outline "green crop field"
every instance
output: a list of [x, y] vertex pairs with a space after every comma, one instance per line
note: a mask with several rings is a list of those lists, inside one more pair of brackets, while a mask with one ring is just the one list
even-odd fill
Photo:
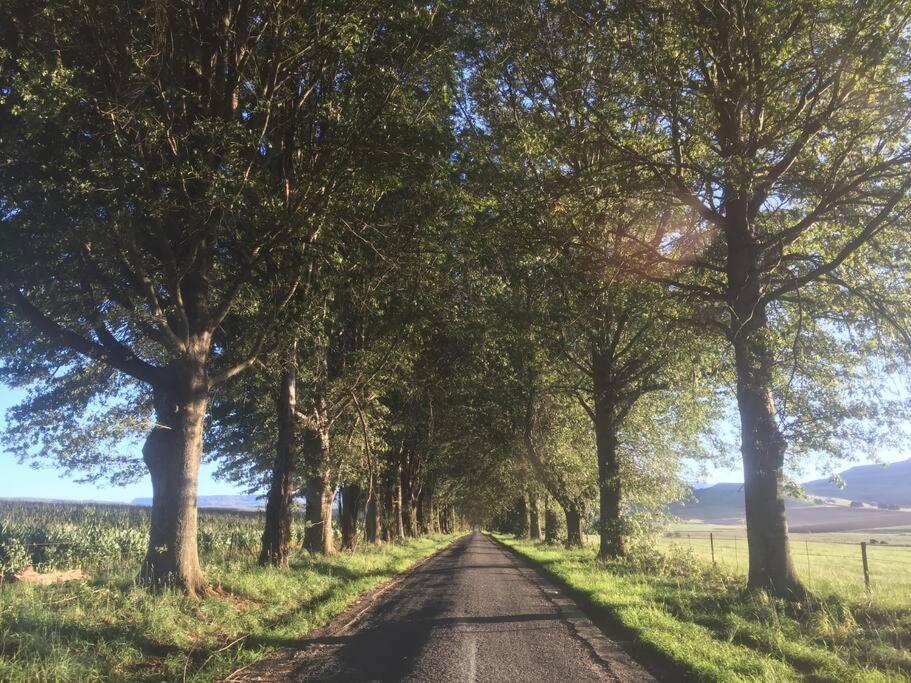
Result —
[[[207, 681], [220, 679], [318, 626], [325, 624], [363, 593], [453, 540], [453, 536], [436, 536], [327, 556], [311, 556], [298, 549], [292, 556], [291, 571], [256, 566], [256, 554], [262, 527], [261, 513], [200, 510], [200, 551], [207, 576], [216, 592], [198, 602], [172, 589], [158, 594], [136, 586], [134, 580], [146, 543], [148, 510], [128, 506], [51, 504], [3, 502], [0, 506], [0, 560], [9, 571], [30, 564], [39, 570], [82, 568], [89, 574], [88, 580], [46, 586], [6, 581], [0, 588], [0, 682], [30, 681], [171, 680]], [[295, 524], [295, 539], [299, 539], [303, 526]]]
[[[10, 574], [30, 565], [38, 570], [81, 568], [94, 571], [114, 569], [130, 563], [138, 563], [145, 553], [149, 521], [149, 509], [127, 505], [47, 503], [35, 502], [0, 501], [0, 576]], [[262, 513], [219, 510], [199, 510], [199, 549], [203, 560], [223, 562], [256, 554], [262, 530]], [[298, 521], [293, 530], [296, 540], [302, 538], [303, 524]]]

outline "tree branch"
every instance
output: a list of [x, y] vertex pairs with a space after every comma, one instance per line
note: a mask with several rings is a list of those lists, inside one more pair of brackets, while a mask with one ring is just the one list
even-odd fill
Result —
[[[118, 342], [111, 347], [96, 343], [71, 330], [67, 329], [43, 313], [35, 306], [17, 289], [13, 289], [5, 291], [5, 296], [22, 316], [26, 320], [37, 330], [56, 343], [95, 360], [105, 363], [138, 380], [154, 386], [159, 380], [159, 369], [136, 356], [132, 351]], [[101, 340], [111, 333], [105, 328], [103, 333], [95, 327]]]

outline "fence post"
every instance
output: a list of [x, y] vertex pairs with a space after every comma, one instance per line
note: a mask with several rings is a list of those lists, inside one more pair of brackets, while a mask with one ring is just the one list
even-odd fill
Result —
[[870, 588], [870, 582], [868, 562], [867, 551], [867, 542], [861, 542], [861, 549], [865, 586], [868, 591]]
[[807, 539], [805, 542], [805, 549], [807, 561], [807, 568], [808, 566], [807, 575], [807, 583], [809, 587], [811, 580], [811, 568], [809, 548]]
[[710, 543], [711, 555], [713, 567], [716, 566], [715, 556], [714, 549], [713, 534], [714, 533], [710, 532]]

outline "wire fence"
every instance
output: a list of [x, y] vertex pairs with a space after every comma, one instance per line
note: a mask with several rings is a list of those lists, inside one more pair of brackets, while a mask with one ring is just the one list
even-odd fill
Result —
[[[854, 541], [802, 539], [791, 536], [792, 559], [801, 578], [812, 588], [816, 584], [839, 584], [874, 592], [902, 594], [911, 602], [911, 545], [902, 545], [874, 539], [867, 541]], [[697, 557], [716, 566], [742, 573], [747, 571], [749, 559], [746, 537], [712, 532], [670, 532], [663, 537], [663, 544], [689, 550]]]

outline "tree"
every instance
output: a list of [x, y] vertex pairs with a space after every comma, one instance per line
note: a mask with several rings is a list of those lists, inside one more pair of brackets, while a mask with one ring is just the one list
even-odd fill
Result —
[[[651, 393], [679, 390], [688, 373], [702, 374], [710, 348], [697, 334], [687, 302], [671, 295], [666, 285], [645, 278], [638, 270], [639, 243], [652, 244], [670, 217], [648, 177], [628, 162], [630, 154], [616, 144], [603, 145], [605, 131], [633, 147], [639, 131], [625, 122], [622, 102], [632, 95], [628, 74], [611, 67], [610, 55], [618, 53], [613, 33], [595, 29], [610, 20], [613, 10], [598, 3], [554, 7], [519, 1], [506, 12], [480, 9], [471, 33], [474, 43], [464, 58], [469, 77], [467, 111], [487, 167], [483, 185], [497, 211], [487, 221], [509, 235], [502, 260], [512, 264], [509, 280], [527, 294], [516, 306], [528, 305], [524, 336], [534, 338], [558, 368], [549, 390], [561, 390], [581, 404], [595, 429], [600, 505], [601, 558], [624, 555], [626, 493], [621, 452], [626, 420], [639, 400]], [[702, 402], [694, 401], [691, 414], [680, 419], [708, 423]], [[654, 400], [647, 405], [667, 407], [666, 403]], [[668, 429], [669, 438], [680, 430]]]
[[[298, 47], [276, 40], [276, 32], [289, 17], [290, 3], [262, 6], [238, 2], [114, 6], [71, 2], [35, 7], [7, 7], [2, 93], [3, 151], [0, 292], [4, 304], [3, 337], [6, 382], [29, 384], [38, 391], [13, 414], [13, 432], [46, 425], [50, 415], [80, 436], [79, 462], [63, 450], [76, 439], [54, 443], [54, 430], [38, 431], [47, 452], [75, 465], [106, 463], [98, 445], [151, 426], [142, 453], [154, 486], [149, 548], [139, 576], [149, 584], [174, 583], [192, 594], [207, 590], [196, 547], [196, 489], [205, 419], [212, 390], [250, 367], [269, 340], [274, 322], [297, 287], [297, 224], [269, 194], [263, 171], [274, 161], [266, 143], [274, 128], [266, 111], [292, 88], [274, 68]], [[236, 314], [248, 318], [251, 333], [229, 338], [224, 332]], [[108, 422], [117, 413], [95, 411], [115, 394], [124, 400], [117, 427]]]
[[259, 564], [281, 567], [288, 567], [291, 539], [291, 510], [295, 487], [296, 462], [298, 449], [296, 403], [297, 381], [297, 366], [296, 341], [291, 346], [284, 358], [278, 394], [276, 399], [277, 435], [271, 481], [267, 496], [264, 528], [259, 559]]
[[[803, 390], [817, 392], [811, 353], [799, 353], [807, 328], [846, 364], [869, 377], [896, 348], [870, 350], [871, 330], [856, 325], [862, 317], [892, 329], [905, 316], [870, 298], [884, 280], [901, 284], [892, 267], [903, 252], [911, 157], [908, 141], [908, 15], [895, 3], [756, 2], [717, 0], [693, 5], [673, 1], [628, 8], [629, 32], [621, 62], [635, 66], [640, 89], [631, 118], [649, 123], [651, 146], [635, 149], [613, 139], [639, 167], [648, 169], [678, 204], [689, 212], [689, 219], [670, 227], [655, 248], [645, 249], [648, 264], [664, 263], [664, 277], [704, 301], [733, 349], [740, 421], [750, 562], [749, 585], [785, 597], [800, 597], [805, 591], [791, 561], [784, 504], [787, 410], [811, 403], [788, 399]], [[877, 418], [871, 380], [864, 395], [828, 392], [827, 400], [839, 408], [799, 424], [805, 440], [817, 425]], [[679, 282], [680, 271], [698, 274], [698, 282]], [[796, 349], [785, 366], [787, 350]]]

